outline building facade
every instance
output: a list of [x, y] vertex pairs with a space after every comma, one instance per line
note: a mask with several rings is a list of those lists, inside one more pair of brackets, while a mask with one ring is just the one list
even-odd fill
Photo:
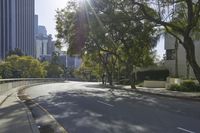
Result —
[[38, 28], [38, 33], [39, 35], [43, 35], [43, 36], [47, 37], [47, 31], [45, 26], [39, 25]]
[[15, 8], [16, 14], [16, 47], [22, 50], [23, 53], [27, 55], [34, 56], [35, 54], [34, 37], [34, 10], [35, 12], [34, 4], [34, 0], [13, 0], [11, 1], [16, 1], [15, 6], [16, 4], [16, 10]]
[[34, 15], [34, 32], [36, 36], [38, 33], [38, 15]]
[[[58, 58], [58, 64], [64, 67], [72, 69], [76, 69], [80, 68], [82, 61], [80, 57], [81, 56], [73, 56], [63, 55], [59, 55]], [[52, 58], [52, 55], [43, 55], [45, 56], [41, 56], [41, 60], [43, 61], [47, 61], [50, 62]]]
[[13, 14], [12, 10], [9, 9], [11, 9], [13, 5], [12, 6], [11, 0], [1, 0], [0, 3], [0, 59], [1, 59], [5, 58], [8, 53], [12, 48], [12, 28], [13, 24], [12, 26], [12, 21], [10, 21], [12, 18], [12, 14]]
[[[35, 41], [36, 53], [36, 57], [37, 59], [41, 59], [41, 57], [46, 56], [48, 53], [49, 37], [47, 35], [47, 31], [45, 26], [41, 26], [40, 25], [39, 27], [38, 22], [36, 22], [37, 24], [35, 24], [35, 27], [37, 27], [37, 32], [35, 32]], [[42, 27], [42, 31], [41, 28], [41, 27]]]
[[[178, 41], [172, 36], [168, 34], [165, 34], [165, 45], [166, 55], [164, 64], [165, 66], [169, 71], [171, 76], [179, 77], [184, 78], [195, 78], [194, 72], [193, 71], [191, 67], [187, 61], [186, 57], [186, 53], [185, 50], [181, 44], [178, 44]], [[200, 41], [195, 41], [195, 51], [197, 63], [200, 65]]]
[[21, 49], [23, 53], [27, 55], [33, 56], [35, 55], [34, 36], [34, 0], [0, 0], [0, 50], [0, 59], [4, 59], [9, 52], [9, 51], [13, 50], [17, 48]]
[[47, 55], [48, 45], [48, 37], [45, 37], [41, 35], [37, 36], [36, 37], [36, 41], [35, 39], [36, 45], [35, 43], [36, 47], [36, 58], [39, 59], [41, 58], [41, 56]]

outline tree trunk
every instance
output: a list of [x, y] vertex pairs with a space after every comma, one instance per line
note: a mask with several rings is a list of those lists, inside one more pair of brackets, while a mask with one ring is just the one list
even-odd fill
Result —
[[196, 60], [195, 51], [195, 46], [193, 41], [191, 37], [184, 37], [184, 41], [183, 45], [186, 51], [186, 57], [193, 70], [197, 80], [198, 80], [199, 84], [200, 82], [200, 67], [197, 62]]
[[127, 66], [127, 77], [130, 81], [130, 85], [132, 89], [136, 89], [135, 82], [135, 76], [133, 74], [133, 68], [128, 62], [126, 68]]
[[178, 40], [176, 38], [175, 45], [175, 75], [177, 79], [179, 77], [178, 70]]
[[112, 73], [108, 73], [108, 79], [109, 85], [113, 86]]
[[133, 68], [132, 67], [132, 72], [130, 74], [130, 79], [131, 87], [132, 89], [136, 89], [136, 81], [135, 74], [137, 74], [133, 72]]

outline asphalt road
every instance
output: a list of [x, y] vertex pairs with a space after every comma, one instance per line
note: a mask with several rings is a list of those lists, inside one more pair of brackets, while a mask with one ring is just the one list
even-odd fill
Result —
[[144, 95], [137, 93], [133, 91], [121, 90], [112, 90], [105, 88], [100, 87], [98, 83], [78, 82], [68, 82], [64, 83], [58, 83], [41, 85], [32, 87], [26, 90], [26, 93], [32, 97], [33, 99], [50, 112], [57, 121], [70, 133], [200, 133], [200, 102], [197, 102], [179, 99], [162, 97], [149, 95]]

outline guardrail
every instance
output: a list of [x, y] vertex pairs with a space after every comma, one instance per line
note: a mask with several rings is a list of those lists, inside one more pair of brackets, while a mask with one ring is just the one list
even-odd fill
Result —
[[38, 83], [54, 82], [63, 81], [64, 81], [64, 79], [58, 78], [17, 78], [15, 79], [0, 79], [0, 95], [2, 95], [6, 94], [10, 91], [11, 91], [15, 88], [22, 86], [26, 86], [31, 85]]

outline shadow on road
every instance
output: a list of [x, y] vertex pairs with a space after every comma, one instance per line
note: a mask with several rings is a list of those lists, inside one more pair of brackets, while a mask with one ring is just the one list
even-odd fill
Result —
[[[199, 111], [197, 110], [190, 113], [192, 106], [188, 108], [188, 102], [186, 107], [184, 107], [184, 103], [171, 98], [165, 99], [161, 97], [155, 97], [138, 94], [133, 91], [122, 90], [118, 89], [113, 89], [102, 87], [97, 84], [85, 84], [74, 89], [69, 88], [65, 91], [50, 92], [48, 96], [44, 96], [38, 97], [34, 100], [38, 102], [42, 106], [48, 110], [58, 121], [61, 125], [71, 133], [135, 133], [133, 132], [142, 133], [158, 133], [163, 132], [163, 128], [166, 133], [179, 133], [176, 128], [176, 125], [180, 125], [181, 121], [187, 121], [181, 116], [191, 116], [195, 118], [200, 118]], [[197, 119], [197, 124], [199, 121]]]

